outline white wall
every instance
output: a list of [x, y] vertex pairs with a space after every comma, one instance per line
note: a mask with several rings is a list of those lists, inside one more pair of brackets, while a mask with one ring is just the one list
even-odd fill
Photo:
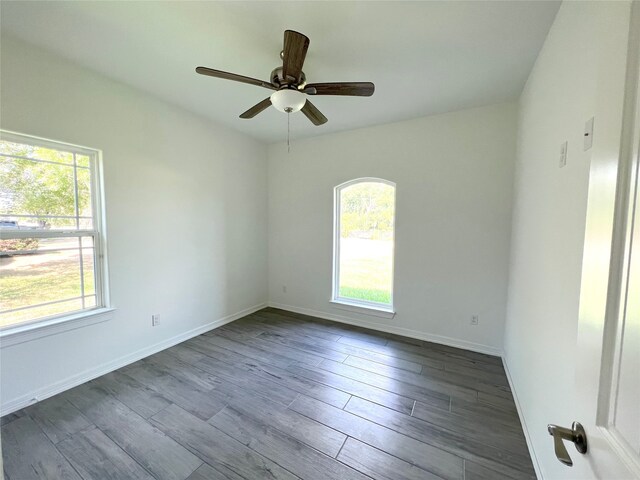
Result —
[[[1, 56], [1, 127], [10, 130], [95, 148], [103, 150], [111, 295], [116, 310], [109, 321], [26, 343], [1, 348], [1, 398], [3, 410], [35, 396], [70, 384], [124, 359], [148, 353], [148, 349], [224, 317], [267, 302], [266, 146], [246, 137], [15, 40], [3, 36]], [[150, 314], [160, 313], [162, 325], [151, 328]]]
[[[293, 139], [290, 155], [283, 144], [270, 145], [269, 151], [269, 299], [271, 304], [332, 318], [359, 322], [378, 328], [495, 353], [501, 353], [506, 301], [511, 212], [513, 163], [515, 154], [516, 108], [515, 104], [502, 104], [302, 140]], [[332, 269], [333, 187], [348, 180], [367, 176], [383, 178], [397, 183], [395, 279], [394, 295], [396, 318], [386, 319], [342, 310], [330, 304]], [[479, 326], [470, 326], [470, 317], [479, 314]]]
[[[629, 11], [629, 2], [564, 2], [534, 67], [520, 100], [511, 261], [505, 344], [506, 361], [530, 436], [541, 475], [545, 478], [595, 478], [594, 474], [582, 470], [586, 461], [569, 470], [556, 460], [551, 439], [546, 430], [547, 423], [569, 426], [575, 418], [579, 403], [574, 383], [581, 275], [590, 163], [594, 151], [616, 152], [619, 139], [619, 123], [603, 119], [622, 119], [622, 91]], [[583, 152], [583, 130], [585, 121], [595, 115], [594, 149]], [[565, 139], [569, 142], [567, 166], [561, 169], [558, 165], [560, 145]]]

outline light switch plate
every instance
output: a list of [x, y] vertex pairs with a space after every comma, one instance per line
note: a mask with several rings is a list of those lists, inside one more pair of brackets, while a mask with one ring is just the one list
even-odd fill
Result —
[[592, 146], [593, 142], [594, 126], [594, 117], [592, 117], [585, 123], [584, 138], [584, 151], [589, 150]]
[[566, 141], [561, 144], [560, 150], [559, 167], [560, 168], [564, 168], [562, 167], [566, 166], [567, 160], [567, 156], [568, 142]]

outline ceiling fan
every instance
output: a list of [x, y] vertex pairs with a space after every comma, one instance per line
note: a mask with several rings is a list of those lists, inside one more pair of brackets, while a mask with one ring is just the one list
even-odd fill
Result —
[[272, 105], [280, 111], [287, 113], [293, 113], [301, 110], [314, 125], [321, 125], [327, 122], [327, 118], [308, 100], [307, 96], [322, 95], [371, 96], [374, 92], [374, 84], [370, 82], [323, 83], [307, 84], [305, 75], [302, 69], [310, 41], [305, 35], [288, 29], [284, 33], [284, 47], [280, 54], [284, 64], [271, 72], [270, 82], [200, 66], [196, 68], [196, 72], [200, 74], [254, 85], [273, 90], [272, 95], [240, 115], [244, 119], [252, 118]]

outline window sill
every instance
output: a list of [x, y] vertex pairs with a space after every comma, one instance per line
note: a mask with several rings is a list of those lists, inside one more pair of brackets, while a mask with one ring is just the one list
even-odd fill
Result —
[[19, 325], [0, 329], [0, 348], [18, 344], [83, 327], [103, 322], [111, 319], [114, 308], [97, 308], [97, 309], [85, 311], [41, 321], [25, 325]]
[[389, 319], [394, 317], [396, 313], [392, 308], [387, 308], [380, 306], [367, 305], [355, 302], [351, 302], [343, 299], [333, 299], [329, 301], [334, 304], [335, 308], [348, 311]]

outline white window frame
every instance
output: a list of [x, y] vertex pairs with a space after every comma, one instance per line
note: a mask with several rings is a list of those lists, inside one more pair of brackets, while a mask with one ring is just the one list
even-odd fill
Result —
[[[390, 318], [395, 315], [394, 304], [395, 276], [395, 242], [396, 220], [397, 215], [396, 200], [397, 190], [396, 183], [385, 179], [374, 177], [363, 177], [350, 180], [334, 187], [334, 216], [333, 243], [333, 264], [332, 291], [331, 302], [335, 304], [339, 308], [352, 311], [372, 314], [380, 317]], [[393, 187], [394, 214], [393, 221], [393, 232], [392, 237], [394, 248], [392, 255], [391, 278], [391, 296], [389, 304], [348, 298], [339, 296], [340, 262], [340, 234], [341, 192], [346, 188], [359, 183], [381, 183]]]
[[[110, 304], [106, 247], [106, 235], [104, 201], [104, 192], [102, 176], [102, 151], [95, 149], [66, 143], [0, 129], [0, 138], [6, 141], [47, 148], [87, 156], [89, 159], [91, 176], [91, 193], [93, 229], [89, 230], [76, 229], [47, 231], [39, 230], [23, 230], [2, 232], [2, 238], [62, 238], [93, 237], [95, 289], [96, 305], [91, 307], [39, 318], [0, 328], [0, 346], [3, 347], [82, 326], [108, 320], [110, 316], [106, 314], [114, 310]], [[46, 163], [50, 162], [30, 158], [29, 160]]]

